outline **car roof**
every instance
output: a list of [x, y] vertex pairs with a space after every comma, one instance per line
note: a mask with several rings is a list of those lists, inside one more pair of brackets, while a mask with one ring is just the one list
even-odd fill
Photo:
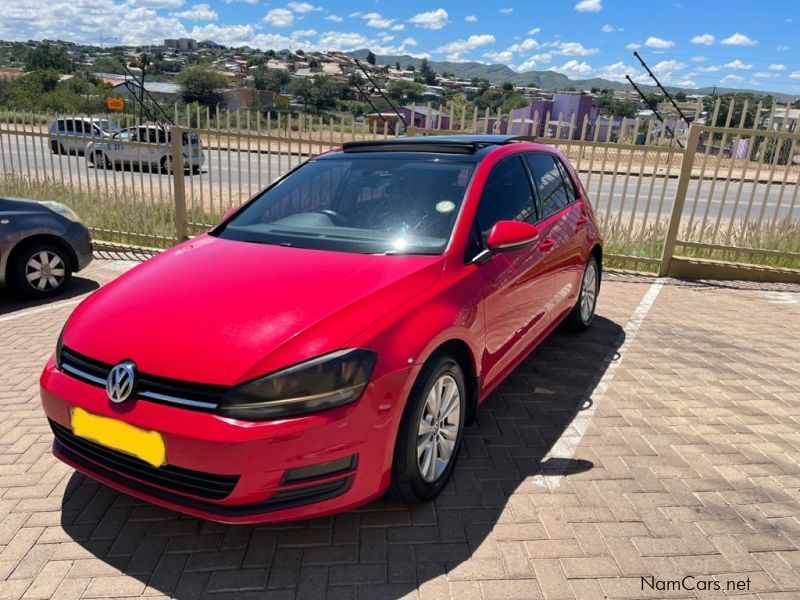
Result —
[[[341, 158], [344, 154], [354, 158], [358, 156], [369, 157], [384, 156], [403, 152], [404, 157], [429, 158], [431, 154], [448, 155], [457, 155], [459, 159], [477, 163], [498, 147], [518, 143], [531, 142], [536, 139], [528, 136], [473, 134], [458, 134], [456, 135], [416, 136], [377, 140], [365, 140], [344, 143], [341, 150], [324, 154], [318, 158]], [[530, 149], [531, 144], [524, 144]], [[540, 149], [547, 149], [543, 145]]]

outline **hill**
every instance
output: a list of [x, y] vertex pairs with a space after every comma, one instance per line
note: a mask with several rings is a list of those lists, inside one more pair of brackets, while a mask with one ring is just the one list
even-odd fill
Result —
[[[592, 88], [619, 90], [632, 90], [628, 83], [601, 78], [579, 79], [571, 79], [563, 74], [551, 70], [517, 72], [502, 64], [487, 64], [476, 62], [429, 61], [430, 66], [438, 73], [448, 72], [463, 80], [469, 80], [475, 77], [485, 79], [492, 83], [510, 82], [519, 86], [532, 86], [545, 89], [562, 90], [573, 88], [577, 90], [588, 90]], [[794, 101], [800, 99], [800, 96], [762, 90], [715, 87], [689, 88], [665, 86], [671, 92], [683, 91], [689, 94], [709, 94], [715, 91], [717, 94], [738, 93], [771, 94], [778, 101]], [[376, 55], [377, 64], [393, 65], [398, 62], [403, 66], [410, 64], [419, 67], [421, 59], [406, 55]], [[365, 59], [368, 52], [366, 48], [345, 53], [360, 60]], [[653, 92], [657, 89], [654, 85], [639, 85], [644, 90]]]

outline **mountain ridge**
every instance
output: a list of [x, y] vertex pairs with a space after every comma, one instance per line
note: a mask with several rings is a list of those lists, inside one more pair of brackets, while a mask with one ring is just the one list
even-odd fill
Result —
[[[435, 61], [429, 60], [429, 64], [437, 73], [448, 72], [461, 79], [471, 79], [475, 77], [486, 79], [493, 84], [509, 82], [519, 86], [532, 86], [544, 89], [565, 90], [571, 88], [578, 90], [587, 90], [593, 88], [620, 90], [632, 90], [630, 84], [598, 77], [585, 79], [571, 79], [565, 75], [556, 71], [535, 71], [517, 72], [503, 64], [487, 64], [473, 61], [467, 62]], [[774, 91], [709, 86], [698, 88], [692, 88], [666, 85], [665, 88], [671, 93], [682, 91], [688, 94], [699, 94], [706, 95], [714, 92], [718, 94], [737, 93], [769, 94], [779, 101], [796, 101], [800, 96]], [[404, 67], [410, 63], [418, 68], [422, 59], [407, 55], [376, 55], [376, 63], [383, 65], [392, 65], [398, 62]], [[359, 49], [344, 54], [362, 60], [366, 58], [369, 49]], [[657, 91], [656, 85], [640, 84], [636, 84], [645, 91]]]

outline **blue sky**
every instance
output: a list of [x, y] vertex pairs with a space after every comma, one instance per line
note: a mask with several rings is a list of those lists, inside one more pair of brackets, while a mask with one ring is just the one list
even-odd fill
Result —
[[495, 2], [459, 1], [319, 0], [315, 2], [248, 0], [55, 0], [37, 4], [26, 0], [4, 0], [0, 5], [0, 39], [66, 39], [80, 42], [141, 44], [184, 35], [231, 45], [249, 45], [262, 48], [340, 49], [349, 51], [367, 46], [377, 53], [404, 53], [439, 60], [469, 60], [506, 64], [517, 71], [554, 69], [573, 78], [604, 77], [623, 81], [626, 73], [641, 79], [642, 73], [631, 53], [637, 48], [664, 82], [688, 87], [716, 85], [800, 93], [800, 16], [796, 0], [710, 0], [690, 2], [686, 0], [649, 0], [642, 2], [615, 0], [499, 0]]

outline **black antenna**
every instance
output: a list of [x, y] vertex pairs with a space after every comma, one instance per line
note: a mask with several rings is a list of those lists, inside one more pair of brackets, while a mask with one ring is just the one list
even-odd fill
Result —
[[[358, 78], [353, 76], [353, 84], [365, 100], [375, 112], [384, 124], [388, 123], [381, 113], [375, 106], [371, 101], [368, 95], [361, 87], [358, 82]], [[354, 75], [358, 75], [355, 72]]]
[[389, 105], [398, 117], [402, 122], [404, 127], [407, 127], [407, 123], [400, 112], [383, 92], [377, 84], [372, 78], [367, 71], [363, 66], [358, 59], [354, 59], [357, 65], [365, 75], [370, 82]]
[[141, 109], [145, 111], [150, 119], [157, 123], [160, 119], [151, 112], [150, 108], [144, 103], [143, 98], [145, 94], [160, 114], [162, 119], [171, 125], [175, 125], [172, 119], [169, 115], [161, 106], [155, 98], [144, 88], [143, 81], [140, 81], [133, 72], [129, 69], [127, 65], [123, 64], [123, 66], [135, 84], [140, 88], [142, 95], [141, 99], [137, 96], [136, 92], [126, 81], [126, 86], [131, 92], [135, 100], [140, 103]]
[[673, 98], [669, 93], [662, 85], [639, 54], [638, 51], [633, 51], [634, 55], [645, 69], [649, 75], [655, 82], [657, 86], [671, 103], [678, 113], [683, 121], [689, 126], [690, 123]]
[[630, 76], [626, 75], [626, 78], [642, 99], [652, 111], [665, 128], [670, 135], [672, 139], [676, 141], [681, 148], [684, 147], [680, 140], [676, 138], [674, 132], [662, 117], [659, 112], [656, 104], [649, 99], [633, 81]]

